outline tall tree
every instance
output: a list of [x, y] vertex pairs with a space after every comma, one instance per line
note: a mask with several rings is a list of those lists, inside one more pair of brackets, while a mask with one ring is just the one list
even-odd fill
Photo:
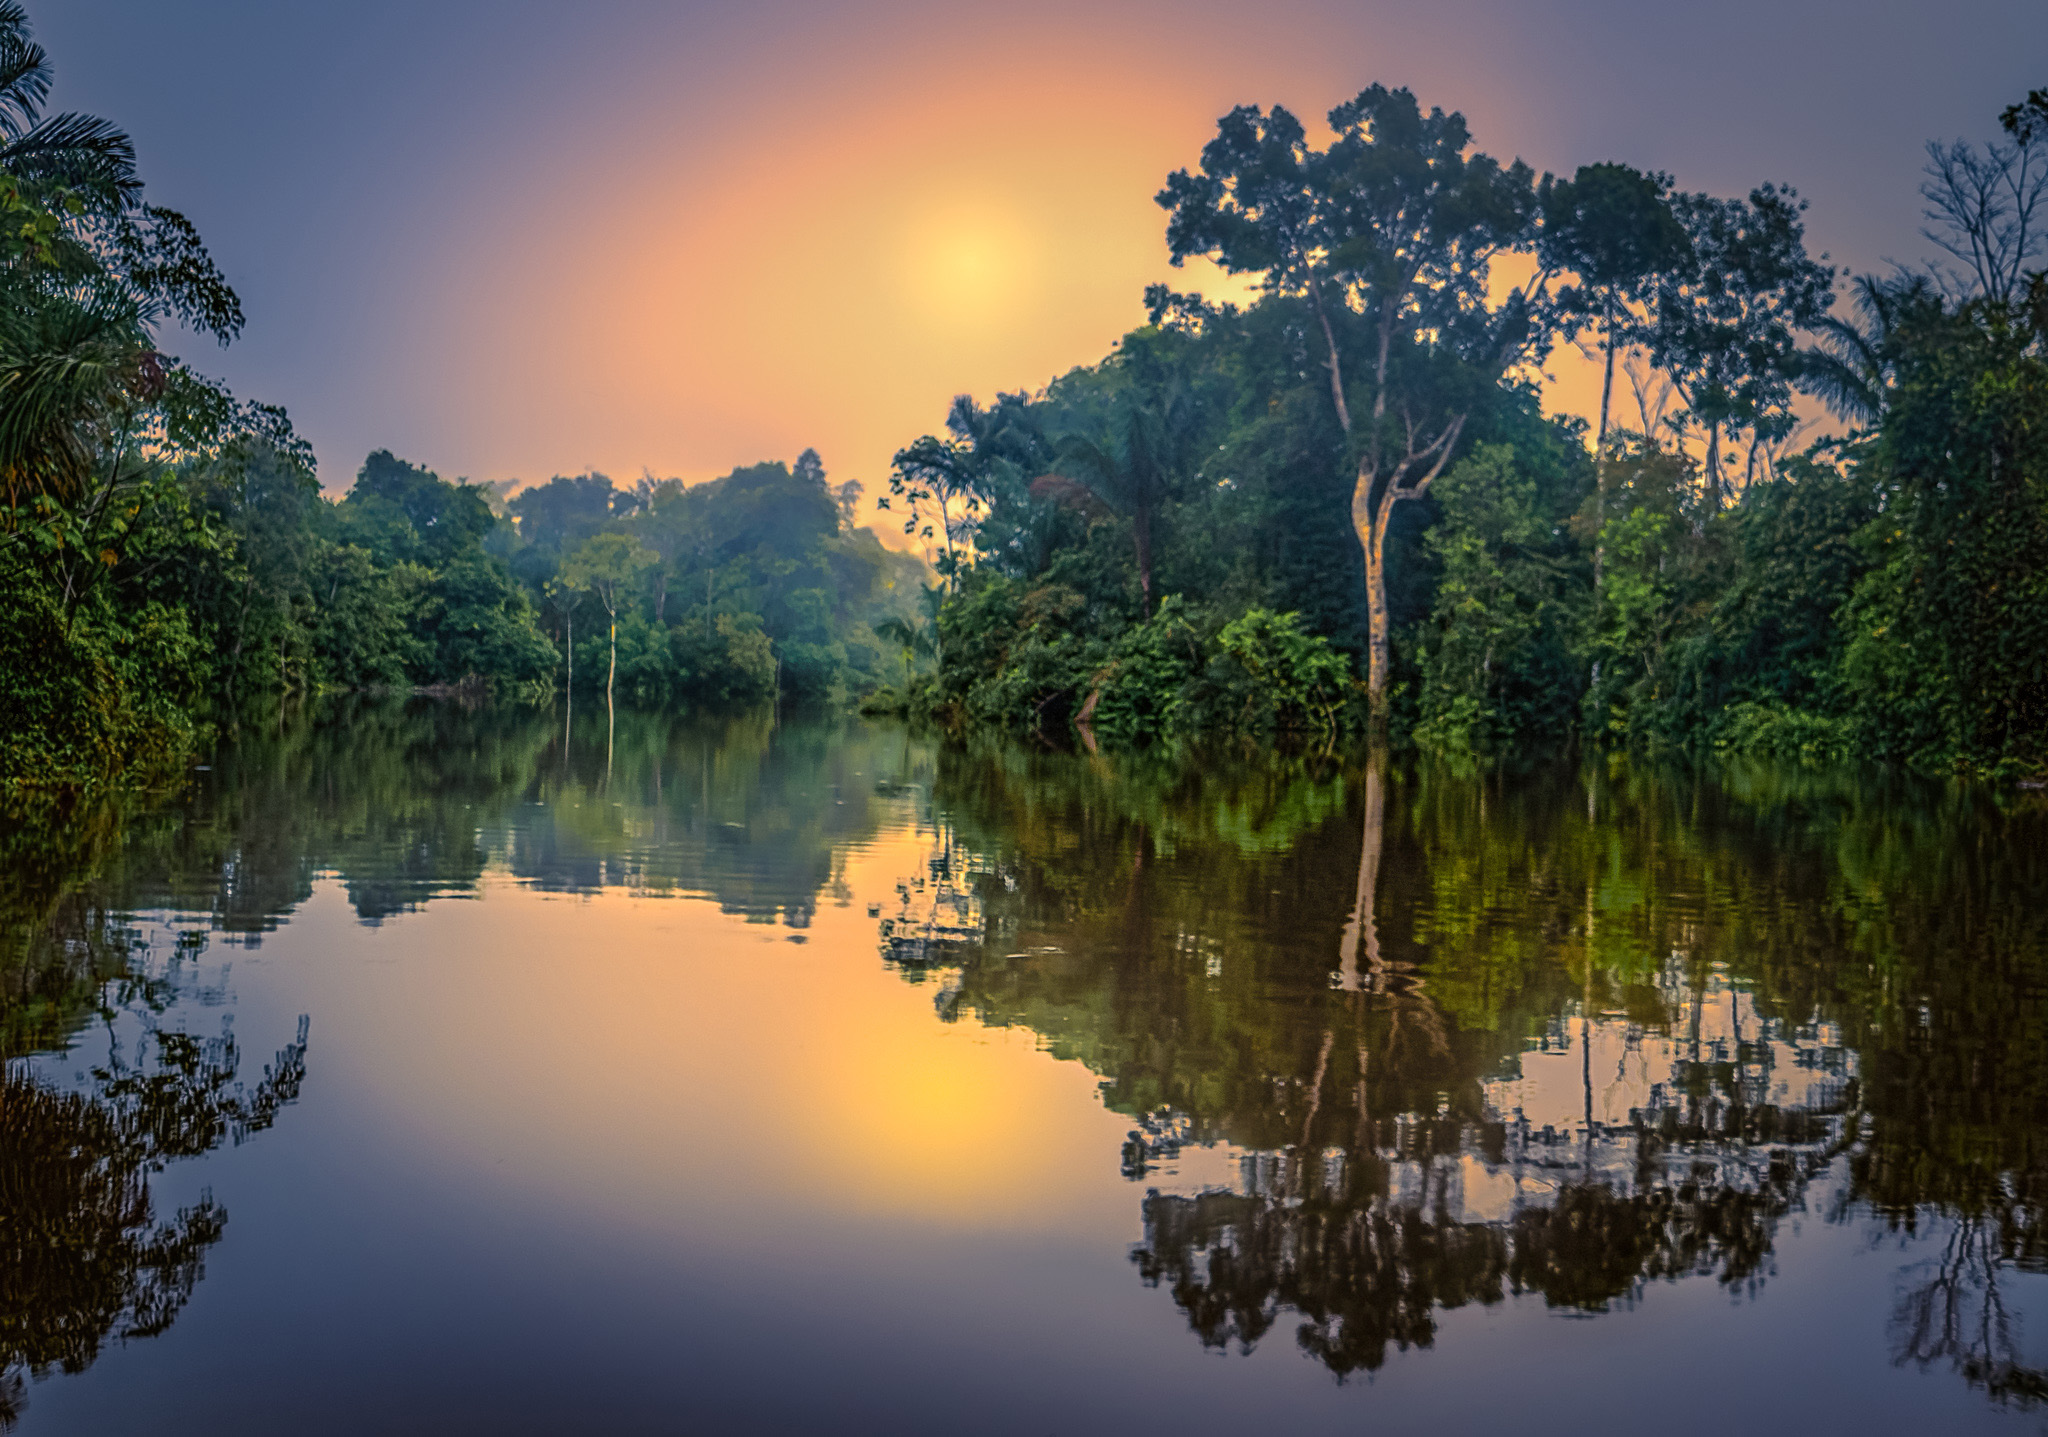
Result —
[[2022, 297], [2033, 263], [2048, 253], [2048, 90], [2037, 90], [2001, 113], [2001, 125], [2012, 139], [1977, 147], [1964, 140], [1929, 143], [1921, 195], [1925, 203], [1923, 236], [1947, 254], [1949, 262], [1929, 267], [1953, 298], [1983, 298], [2007, 306]]
[[[1376, 708], [1384, 705], [1392, 665], [1386, 575], [1386, 540], [1397, 505], [1423, 497], [1449, 460], [1475, 405], [1516, 358], [1545, 342], [1548, 327], [1535, 321], [1554, 275], [1544, 268], [1495, 307], [1487, 294], [1491, 262], [1533, 240], [1537, 210], [1534, 173], [1519, 161], [1507, 166], [1473, 150], [1462, 114], [1422, 110], [1411, 92], [1375, 85], [1328, 113], [1336, 137], [1325, 151], [1310, 147], [1300, 122], [1284, 108], [1241, 106], [1223, 117], [1196, 174], [1176, 170], [1156, 199], [1171, 213], [1167, 237], [1176, 265], [1191, 255], [1210, 257], [1231, 273], [1259, 275], [1267, 294], [1301, 299], [1322, 342], [1332, 401], [1354, 465], [1351, 524], [1364, 554], [1368, 613], [1369, 690]], [[1355, 424], [1350, 359], [1360, 360], [1364, 422]]]
[[[1603, 380], [1595, 449], [1595, 534], [1604, 509], [1607, 438], [1617, 352], [1640, 333], [1639, 312], [1657, 278], [1681, 262], [1689, 240], [1668, 205], [1669, 179], [1662, 174], [1645, 174], [1622, 164], [1605, 163], [1580, 167], [1571, 180], [1546, 181], [1542, 188], [1543, 225], [1538, 247], [1544, 265], [1573, 274], [1577, 280], [1559, 292], [1559, 308], [1570, 329], [1592, 328], [1604, 353]], [[1594, 578], [1596, 589], [1601, 581], [1603, 552], [1596, 541]]]
[[1860, 275], [1848, 286], [1857, 317], [1825, 316], [1814, 325], [1815, 347], [1803, 353], [1800, 363], [1800, 384], [1841, 418], [1870, 425], [1882, 419], [1892, 399], [1903, 348], [1916, 333], [1944, 323], [1947, 318], [1935, 280], [1923, 273], [1903, 273], [1890, 277]]
[[606, 612], [609, 625], [609, 664], [606, 689], [608, 707], [612, 703], [617, 669], [617, 619], [621, 600], [636, 579], [659, 560], [657, 555], [634, 537], [612, 531], [593, 536], [569, 554], [562, 565], [562, 583], [594, 594]]
[[946, 422], [947, 436], [924, 435], [893, 456], [889, 495], [876, 500], [878, 509], [892, 509], [892, 500], [902, 500], [909, 512], [903, 532], [939, 543], [934, 565], [951, 586], [968, 556], [968, 543], [994, 499], [1019, 493], [1048, 454], [1042, 437], [1029, 421], [1027, 395], [999, 393], [996, 403], [984, 408], [969, 394], [960, 394], [951, 402]]
[[1792, 433], [1791, 393], [1801, 365], [1796, 336], [1818, 324], [1833, 301], [1834, 269], [1806, 254], [1802, 215], [1806, 204], [1790, 189], [1767, 184], [1752, 190], [1746, 199], [1722, 199], [1703, 194], [1680, 194], [1671, 205], [1690, 242], [1684, 263], [1660, 273], [1655, 290], [1652, 321], [1646, 336], [1652, 361], [1672, 378], [1687, 406], [1688, 418], [1706, 430], [1705, 480], [1714, 503], [1723, 502], [1733, 488], [1722, 471], [1722, 444], [1745, 432], [1751, 436], [1749, 470], [1753, 474], [1761, 445]]

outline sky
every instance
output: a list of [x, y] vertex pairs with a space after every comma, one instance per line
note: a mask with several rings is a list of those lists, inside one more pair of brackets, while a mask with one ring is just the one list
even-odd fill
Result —
[[[1771, 179], [1808, 197], [1810, 245], [1858, 271], [1924, 258], [1916, 183], [1928, 138], [1992, 138], [1999, 109], [2048, 79], [2048, 5], [2039, 0], [1702, 0], [1684, 5], [1559, 0], [1041, 0], [1031, 5], [889, 0], [823, 5], [814, 0], [362, 0], [347, 6], [276, 0], [27, 0], [58, 77], [52, 105], [102, 114], [133, 134], [150, 200], [188, 213], [244, 299], [249, 324], [233, 347], [173, 334], [164, 344], [245, 396], [285, 405], [338, 492], [375, 447], [474, 481], [542, 481], [555, 473], [705, 477], [816, 446], [832, 478], [884, 490], [892, 451], [940, 425], [951, 395], [1039, 388], [1141, 324], [1146, 283], [1227, 292], [1222, 276], [1169, 266], [1155, 194], [1171, 169], [1194, 165], [1219, 116], [1237, 103], [1284, 104], [1308, 120], [1377, 81], [1468, 116], [1479, 149], [1556, 172], [1607, 159], [1669, 172], [1683, 188], [1735, 194]], [[1561, 372], [1555, 402], [1582, 408], [1583, 377]]]

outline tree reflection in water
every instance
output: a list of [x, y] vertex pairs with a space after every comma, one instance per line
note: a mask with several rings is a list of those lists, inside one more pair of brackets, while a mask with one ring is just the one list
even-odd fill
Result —
[[[1053, 1054], [1087, 1063], [1134, 1126], [1120, 1156], [1127, 1176], [1150, 1183], [1134, 1263], [1144, 1280], [1169, 1291], [1204, 1344], [1248, 1349], [1290, 1319], [1299, 1344], [1340, 1376], [1378, 1369], [1391, 1349], [1431, 1345], [1443, 1311], [1526, 1296], [1582, 1312], [1636, 1303], [1653, 1283], [1700, 1278], [1752, 1293], [1772, 1275], [1780, 1223], [1801, 1210], [1933, 1245], [1935, 1256], [1904, 1271], [1892, 1331], [1895, 1361], [1948, 1366], [2001, 1401], [2039, 1400], [2045, 1375], [2023, 1362], [2007, 1276], [2041, 1269], [2048, 1037], [2038, 1019], [2048, 970], [2048, 821], [2038, 801], [2002, 808], [1981, 793], [1864, 776], [1734, 770], [1710, 777], [1613, 768], [1506, 778], [1370, 762], [1074, 757], [995, 750], [942, 754], [930, 811], [944, 868], [905, 883], [907, 907], [928, 887], [944, 909], [944, 945], [883, 944], [909, 974], [943, 977], [941, 1012], [1034, 1029]], [[1229, 1157], [1227, 1176], [1180, 1177], [1191, 1151]]]
[[[0, 1235], [0, 1362], [12, 1376], [89, 1361], [104, 1343], [161, 1329], [186, 1299], [223, 1215], [210, 1203], [158, 1213], [148, 1179], [163, 1163], [258, 1131], [298, 1089], [304, 1036], [243, 1094], [232, 1047], [180, 1036], [166, 1006], [191, 992], [191, 971], [137, 955], [127, 912], [180, 911], [232, 942], [257, 943], [333, 872], [365, 924], [477, 887], [490, 868], [539, 890], [698, 895], [750, 920], [803, 930], [825, 902], [851, 903], [846, 854], [911, 822], [936, 835], [921, 865], [870, 910], [886, 961], [935, 988], [938, 1015], [1031, 1030], [1054, 1056], [1088, 1065], [1131, 1133], [1114, 1160], [1145, 1192], [1136, 1270], [1171, 1295], [1201, 1341], [1249, 1347], [1284, 1327], [1336, 1374], [1371, 1373], [1395, 1350], [1435, 1342], [1444, 1311], [1521, 1299], [1589, 1312], [1650, 1300], [1656, 1283], [1710, 1279], [1744, 1294], [1771, 1280], [1787, 1218], [1804, 1211], [1908, 1247], [1890, 1333], [1894, 1360], [1952, 1369], [2002, 1402], [2037, 1401], [2044, 1379], [2024, 1358], [2016, 1275], [2041, 1271], [2048, 1126], [2048, 806], [1877, 778], [1733, 770], [1708, 778], [1615, 766], [1508, 778], [1389, 763], [1257, 754], [1119, 757], [950, 748], [885, 728], [787, 722], [771, 714], [560, 727], [551, 716], [396, 704], [279, 725], [223, 756], [182, 808], [0, 822], [0, 1043], [7, 1058], [0, 1205], [24, 1218]], [[108, 1009], [151, 1031], [77, 1093], [37, 1085], [18, 1055], [66, 1049]]]
[[[315, 712], [284, 708], [251, 722], [174, 803], [26, 799], [0, 815], [0, 1410], [0, 1429], [12, 1424], [32, 1376], [85, 1368], [106, 1344], [162, 1332], [191, 1296], [227, 1215], [210, 1197], [167, 1215], [157, 1210], [149, 1179], [171, 1160], [199, 1156], [268, 1127], [305, 1078], [306, 1028], [246, 1090], [234, 1041], [179, 1032], [173, 1005], [225, 1001], [222, 991], [199, 991], [195, 961], [214, 935], [254, 947], [312, 894], [317, 875], [334, 873], [361, 923], [377, 924], [449, 894], [473, 893], [491, 864], [538, 889], [575, 892], [620, 885], [641, 893], [707, 895], [727, 911], [801, 930], [837, 883], [843, 847], [874, 835], [908, 787], [922, 788], [927, 750], [896, 731], [781, 723], [772, 711], [698, 718], [635, 714], [569, 723], [515, 707], [345, 700]], [[33, 1057], [75, 1049], [96, 1021], [107, 1025], [108, 1058], [76, 1092], [34, 1077]], [[175, 913], [187, 931], [153, 947], [139, 944], [133, 913]]]
[[[172, 1324], [202, 1275], [204, 1254], [224, 1234], [227, 1212], [209, 1196], [165, 1216], [156, 1207], [149, 1180], [171, 1160], [197, 1157], [266, 1129], [298, 1094], [305, 1076], [308, 1019], [251, 1088], [238, 1081], [241, 1055], [229, 1031], [208, 1039], [161, 1024], [171, 1008], [194, 987], [190, 961], [204, 945], [204, 933], [178, 934], [163, 961], [128, 922], [107, 870], [118, 866], [116, 835], [136, 817], [117, 806], [58, 805], [12, 811], [1, 859], [0, 932], [6, 940], [0, 1007], [0, 1365], [0, 1432], [15, 1426], [26, 1403], [28, 1380], [85, 1370], [108, 1344], [157, 1335]], [[77, 1089], [59, 1087], [34, 1074], [27, 1060], [37, 1052], [65, 1050], [95, 1019], [105, 1027], [108, 1056]], [[118, 1037], [124, 1026], [138, 1030], [128, 1045]]]

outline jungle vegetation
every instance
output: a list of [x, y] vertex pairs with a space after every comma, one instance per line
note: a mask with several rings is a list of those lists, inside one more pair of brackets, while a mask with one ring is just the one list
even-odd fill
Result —
[[[2006, 109], [1999, 143], [1931, 145], [1923, 193], [1936, 266], [1849, 279], [1806, 250], [1803, 200], [1768, 182], [1734, 198], [1681, 191], [1670, 177], [1605, 162], [1546, 176], [1477, 151], [1461, 117], [1376, 85], [1328, 114], [1333, 140], [1319, 148], [1287, 110], [1239, 107], [1159, 194], [1174, 261], [1202, 255], [1257, 284], [1244, 307], [1153, 287], [1147, 325], [1039, 393], [956, 399], [944, 428], [897, 455], [891, 497], [932, 545], [947, 587], [907, 708], [961, 724], [1131, 742], [1177, 732], [1332, 733], [1377, 722], [1429, 749], [1490, 757], [1577, 742], [1834, 759], [1851, 753], [1943, 771], [2039, 771], [2048, 755], [2048, 451], [2042, 450], [2048, 326], [2048, 91]], [[1546, 358], [1570, 343], [1601, 366], [1598, 426], [1544, 412], [1535, 379]], [[1803, 443], [1824, 405], [1838, 432]]]
[[536, 695], [573, 686], [654, 704], [818, 697], [873, 687], [901, 665], [875, 625], [913, 613], [924, 566], [848, 523], [858, 487], [829, 490], [818, 455], [750, 466], [693, 488], [649, 476], [630, 488], [593, 473], [526, 488], [507, 507], [502, 491], [443, 477], [382, 450], [369, 455], [338, 502], [321, 493], [310, 451], [280, 408], [244, 401], [158, 348], [169, 327], [228, 344], [245, 323], [240, 301], [185, 216], [146, 200], [129, 136], [97, 116], [45, 112], [53, 71], [19, 4], [0, 2], [0, 637], [0, 784], [57, 787], [144, 781], [183, 762], [204, 730], [256, 703], [334, 690], [445, 689]]
[[[2013, 776], [2048, 766], [2048, 283], [2048, 91], [2008, 108], [1997, 143], [1931, 145], [1924, 195], [1940, 265], [1848, 280], [1807, 252], [1799, 197], [1772, 183], [1726, 199], [1609, 162], [1553, 177], [1478, 151], [1462, 117], [1376, 84], [1330, 112], [1327, 145], [1284, 109], [1237, 108], [1159, 194], [1174, 262], [1201, 255], [1256, 284], [1243, 307], [1152, 287], [1146, 324], [1039, 392], [956, 399], [943, 427], [897, 453], [882, 504], [926, 550], [931, 567], [855, 526], [860, 484], [831, 485], [815, 450], [699, 484], [582, 474], [517, 490], [450, 480], [380, 449], [332, 500], [282, 409], [240, 399], [159, 347], [171, 327], [228, 344], [245, 324], [241, 303], [186, 217], [146, 199], [129, 137], [99, 117], [46, 111], [52, 71], [18, 3], [0, 3], [0, 784], [134, 783], [181, 764], [205, 731], [255, 703], [337, 690], [426, 689], [686, 706], [850, 699], [944, 723], [1127, 746], [1187, 733], [1335, 735], [1374, 725], [1435, 750], [1491, 756], [1578, 743], [1841, 757]], [[1605, 377], [1597, 427], [1543, 412], [1536, 375], [1562, 344], [1595, 356]], [[1831, 408], [1844, 432], [1802, 447], [1801, 395]]]

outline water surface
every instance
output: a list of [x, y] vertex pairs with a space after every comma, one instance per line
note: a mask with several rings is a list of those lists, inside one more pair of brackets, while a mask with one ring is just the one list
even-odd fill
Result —
[[0, 1399], [23, 1433], [866, 1431], [1578, 1430], [1645, 1420], [1666, 1433], [2040, 1429], [2048, 1386], [2048, 1026], [2048, 808], [1863, 774], [1659, 772], [1617, 764], [1505, 777], [1362, 755], [1109, 758], [942, 744], [858, 721], [585, 719], [419, 704], [292, 716], [215, 754], [183, 794], [152, 807], [14, 813], [0, 842], [7, 1087], [0, 1111]]

